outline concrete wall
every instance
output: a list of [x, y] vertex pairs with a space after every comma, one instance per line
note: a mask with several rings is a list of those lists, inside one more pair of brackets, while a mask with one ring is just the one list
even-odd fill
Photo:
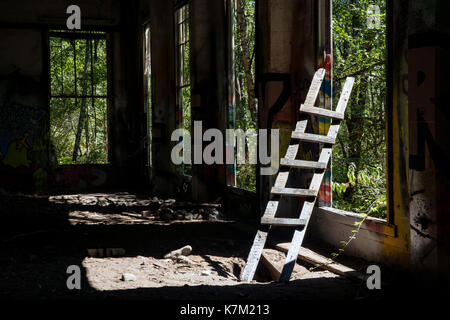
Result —
[[41, 30], [0, 28], [0, 153], [0, 188], [27, 189], [34, 185], [41, 187], [47, 175], [49, 140], [47, 134], [48, 126], [47, 93], [45, 74], [44, 52], [43, 44], [45, 36]]

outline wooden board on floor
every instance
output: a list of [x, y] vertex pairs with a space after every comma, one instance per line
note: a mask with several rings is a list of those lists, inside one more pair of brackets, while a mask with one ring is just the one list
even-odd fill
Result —
[[[339, 275], [346, 277], [366, 281], [366, 275], [353, 269], [338, 263], [334, 262], [330, 264], [327, 262], [327, 258], [313, 251], [303, 247], [301, 247], [298, 254], [298, 258], [313, 265], [320, 264], [324, 264], [319, 268], [324, 269]], [[290, 243], [281, 243], [276, 245], [275, 244], [275, 248], [283, 252], [288, 252], [290, 247]]]

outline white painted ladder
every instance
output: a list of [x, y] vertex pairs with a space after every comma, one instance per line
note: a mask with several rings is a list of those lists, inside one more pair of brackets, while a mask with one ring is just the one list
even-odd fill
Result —
[[[292, 241], [290, 245], [280, 278], [280, 282], [285, 282], [289, 280], [305, 235], [306, 229], [318, 196], [320, 187], [332, 152], [332, 147], [335, 143], [337, 136], [354, 83], [354, 78], [347, 77], [339, 102], [335, 111], [314, 107], [325, 75], [325, 69], [319, 69], [315, 74], [307, 95], [305, 102], [300, 108], [300, 112], [333, 119], [327, 135], [321, 135], [306, 133], [307, 124], [308, 120], [299, 121], [291, 137], [291, 143], [284, 158], [280, 162], [280, 169], [271, 192], [271, 199], [268, 203], [264, 214], [261, 220], [261, 225], [257, 233], [246, 264], [241, 276], [242, 281], [252, 281], [255, 273], [271, 226], [292, 226], [296, 227]], [[281, 196], [306, 197], [299, 218], [275, 218]], [[291, 168], [301, 168], [315, 170], [309, 189], [285, 188]], [[297, 160], [299, 145], [298, 141], [324, 144], [318, 161]]]

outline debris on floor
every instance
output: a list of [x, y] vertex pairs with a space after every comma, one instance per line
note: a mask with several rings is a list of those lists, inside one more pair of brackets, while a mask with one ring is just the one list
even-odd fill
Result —
[[[94, 194], [59, 195], [49, 197], [49, 202], [57, 204], [67, 204], [76, 206], [71, 213], [71, 217], [75, 224], [84, 223], [89, 220], [93, 220], [97, 223], [110, 224], [105, 217], [100, 214], [95, 215], [92, 211], [92, 207], [102, 207], [121, 208], [122, 212], [115, 212], [108, 215], [114, 215], [116, 220], [120, 220], [123, 223], [138, 223], [158, 221], [166, 222], [177, 221], [215, 221], [224, 220], [224, 216], [221, 211], [222, 207], [220, 203], [220, 199], [215, 200], [218, 203], [198, 203], [178, 201], [175, 199], [161, 199], [157, 197], [151, 197], [146, 199], [142, 199], [133, 194], [122, 192], [124, 193], [104, 194], [100, 193]], [[86, 210], [81, 209], [86, 208]]]
[[129, 274], [125, 273], [124, 275], [123, 273], [121, 280], [124, 281], [136, 281], [136, 276], [132, 274]]

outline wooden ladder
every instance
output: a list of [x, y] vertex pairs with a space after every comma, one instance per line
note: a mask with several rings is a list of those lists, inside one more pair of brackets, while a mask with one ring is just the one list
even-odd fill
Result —
[[[252, 281], [258, 265], [271, 226], [287, 226], [296, 228], [287, 255], [280, 278], [280, 282], [285, 282], [289, 280], [305, 235], [306, 230], [318, 196], [320, 187], [332, 152], [332, 147], [335, 143], [337, 136], [354, 83], [354, 78], [350, 77], [347, 78], [335, 111], [314, 107], [325, 75], [325, 69], [319, 69], [315, 74], [307, 95], [305, 102], [300, 108], [300, 112], [333, 119], [327, 135], [321, 135], [306, 133], [308, 119], [297, 122], [296, 130], [292, 132], [291, 141], [285, 156], [280, 162], [280, 169], [271, 192], [271, 199], [268, 203], [264, 214], [261, 219], [261, 223], [248, 257], [246, 265], [241, 275], [241, 281]], [[275, 218], [281, 196], [300, 197], [306, 197], [299, 218]], [[286, 188], [286, 184], [292, 168], [301, 168], [315, 170], [309, 189]], [[318, 161], [296, 160], [299, 147], [299, 141], [323, 144]]]

